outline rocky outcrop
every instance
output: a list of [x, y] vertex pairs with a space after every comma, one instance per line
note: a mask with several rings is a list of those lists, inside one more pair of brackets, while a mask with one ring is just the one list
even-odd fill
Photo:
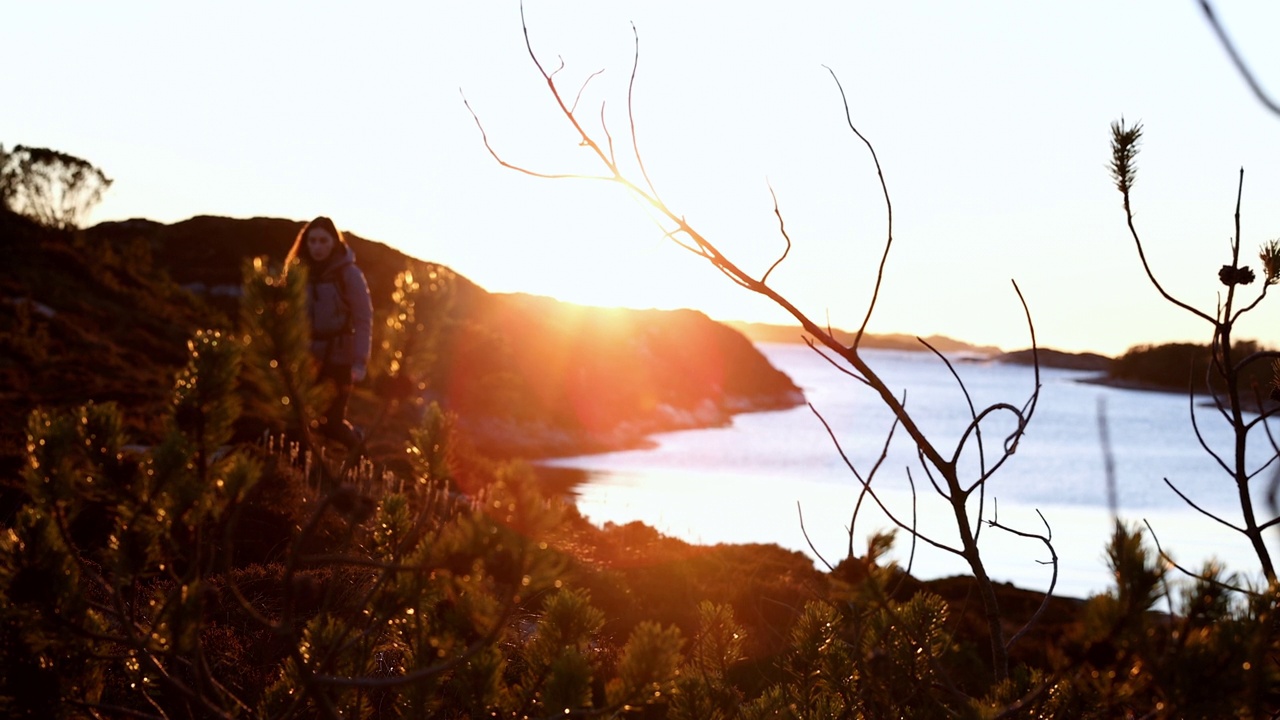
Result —
[[[784, 374], [774, 368], [743, 335], [695, 311], [623, 310], [574, 306], [536, 295], [478, 295], [460, 317], [467, 318], [445, 334], [436, 383], [450, 408], [479, 408], [487, 402], [473, 378], [486, 377], [501, 381], [506, 408], [463, 413], [479, 444], [492, 450], [507, 445], [523, 448], [523, 454], [560, 454], [638, 446], [653, 432], [727, 424], [734, 413], [791, 407], [803, 401], [801, 390]], [[543, 453], [530, 450], [541, 438], [547, 439]]]
[[[453, 289], [448, 314], [439, 322], [435, 359], [414, 378], [427, 398], [437, 400], [454, 413], [481, 449], [493, 454], [562, 455], [638, 446], [652, 432], [726, 424], [734, 413], [790, 407], [804, 401], [800, 390], [786, 375], [772, 367], [743, 334], [694, 311], [623, 310], [575, 306], [540, 296], [490, 293], [444, 267], [406, 255], [388, 245], [347, 234], [368, 280], [375, 305], [375, 334], [389, 312], [396, 274], [409, 269], [420, 279], [434, 272], [450, 276]], [[247, 220], [203, 216], [170, 225], [141, 220], [102, 224], [88, 231], [90, 242], [148, 258], [155, 271], [234, 319], [242, 265], [246, 259], [263, 254], [276, 263], [284, 257], [302, 222], [261, 217]]]

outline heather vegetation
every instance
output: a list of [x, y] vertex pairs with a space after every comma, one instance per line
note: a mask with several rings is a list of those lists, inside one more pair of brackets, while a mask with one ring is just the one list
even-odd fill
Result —
[[[433, 404], [419, 405], [399, 458], [364, 457], [347, 470], [320, 445], [306, 452], [307, 367], [294, 340], [298, 284], [275, 285], [261, 263], [246, 268], [242, 332], [197, 331], [187, 345], [187, 361], [168, 384], [157, 442], [143, 447], [127, 428], [130, 407], [110, 402], [36, 411], [28, 419], [21, 502], [0, 539], [0, 705], [7, 717], [885, 717], [1113, 717], [1126, 714], [1263, 715], [1275, 706], [1271, 594], [1232, 595], [1213, 576], [1177, 595], [1169, 591], [1167, 571], [1137, 531], [1118, 528], [1108, 553], [1118, 581], [1114, 591], [1086, 601], [1040, 599], [1012, 588], [998, 587], [1007, 621], [1038, 620], [1010, 651], [1010, 679], [995, 682], [971, 578], [922, 584], [881, 558], [895, 537], [877, 534], [862, 553], [823, 573], [801, 555], [769, 546], [694, 547], [636, 525], [596, 527], [583, 520], [563, 497], [547, 492], [528, 464], [478, 454], [450, 417]], [[235, 441], [242, 410], [255, 402], [273, 406], [283, 432], [261, 441]], [[402, 280], [398, 303], [407, 312], [418, 294]], [[410, 364], [403, 334], [388, 355]]]

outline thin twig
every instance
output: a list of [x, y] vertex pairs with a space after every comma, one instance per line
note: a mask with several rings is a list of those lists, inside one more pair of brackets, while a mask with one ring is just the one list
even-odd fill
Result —
[[786, 247], [781, 255], [770, 267], [764, 274], [761, 279], [760, 283], [767, 283], [770, 274], [785, 260], [791, 249], [792, 245], [791, 240], [786, 230], [784, 220], [779, 208], [778, 200], [775, 192], [771, 184], [768, 185], [773, 204], [774, 213], [778, 220], [780, 233], [786, 242]]
[[590, 81], [604, 72], [604, 69], [600, 69], [588, 76], [584, 81], [580, 87], [577, 95], [570, 110], [572, 112], [576, 111], [576, 108], [581, 99], [582, 95]]
[[875, 476], [887, 457], [894, 433], [898, 426], [898, 422], [895, 418], [886, 436], [885, 441], [882, 445], [881, 452], [868, 474], [865, 485], [861, 488], [853, 511], [848, 529], [848, 555], [853, 557], [853, 540], [857, 519], [870, 485]]
[[866, 385], [870, 386], [870, 382], [865, 378], [855, 372], [836, 362], [825, 353], [809, 337], [804, 337], [803, 340], [809, 348], [815, 352], [834, 368], [838, 371]]
[[[970, 392], [952, 363], [947, 357], [925, 339], [917, 336], [917, 340], [941, 359], [961, 390], [969, 409], [971, 421], [970, 427], [974, 427], [979, 456], [979, 473], [985, 475], [986, 468], [984, 443], [982, 441], [981, 430], [978, 424], [978, 416]], [[965, 442], [963, 438], [958, 444], [954, 458], [958, 459]]]
[[1051, 527], [1041, 511], [1037, 509], [1037, 514], [1046, 528], [1047, 535], [1041, 535], [1017, 530], [1006, 526], [992, 520], [989, 524], [994, 527], [1021, 537], [1040, 540], [1050, 552], [1051, 558], [1046, 564], [1051, 564], [1053, 569], [1050, 585], [1039, 607], [1025, 625], [1007, 641], [1006, 648], [1010, 648], [1029, 631], [1045, 612], [1056, 588], [1059, 569], [1059, 560], [1052, 542], [1052, 531]]
[[805, 526], [801, 504], [798, 500], [796, 504], [798, 514], [800, 527], [807, 544], [816, 557], [826, 566], [829, 572], [834, 572], [835, 568], [831, 565], [814, 545], [809, 535]]
[[918, 495], [910, 468], [906, 468], [906, 474], [911, 492], [912, 504], [911, 502], [912, 516], [911, 528], [909, 535], [911, 539], [911, 543], [908, 560], [905, 573], [909, 574], [913, 568], [919, 534], [917, 530], [918, 526]]
[[[1195, 393], [1189, 388], [1188, 392], [1189, 408], [1189, 415], [1193, 430], [1196, 437], [1203, 450], [1214, 459], [1223, 470], [1230, 475], [1234, 475], [1233, 471], [1223, 459], [1210, 446], [1200, 430], [1195, 409]], [[1226, 417], [1228, 421], [1231, 419]]]
[[1208, 21], [1236, 68], [1259, 101], [1273, 114], [1280, 115], [1280, 106], [1267, 93], [1261, 86], [1245, 62], [1218, 19], [1213, 7], [1209, 0], [1200, 0], [1200, 5]]
[[634, 113], [634, 91], [639, 59], [639, 45], [638, 32], [633, 22], [632, 27], [634, 42], [634, 51], [633, 62], [627, 92], [627, 110], [633, 149], [637, 164], [652, 197], [660, 203], [659, 195], [648, 173], [638, 145], [638, 136]]
[[1209, 583], [1212, 585], [1228, 589], [1245, 595], [1258, 596], [1257, 592], [1234, 586], [1211, 577], [1192, 572], [1178, 563], [1168, 554], [1164, 551], [1156, 533], [1148, 520], [1144, 519], [1143, 523], [1147, 528], [1161, 558], [1171, 566], [1178, 570], [1188, 577]]
[[846, 94], [833, 69], [824, 65], [836, 83], [840, 93], [846, 121], [849, 128], [863, 143], [868, 149], [874, 162], [884, 197], [887, 216], [886, 240], [879, 265], [875, 284], [865, 317], [856, 334], [852, 347], [855, 351], [858, 348], [877, 302], [889, 254], [893, 241], [893, 209], [884, 174], [874, 147], [864, 135], [853, 124]]
[[1202, 311], [1170, 295], [1163, 287], [1155, 276], [1149, 265], [1140, 236], [1135, 225], [1130, 200], [1130, 191], [1127, 186], [1122, 189], [1123, 203], [1127, 224], [1139, 255], [1142, 266], [1150, 282], [1167, 301], [1216, 326], [1217, 320]]
[[1179, 496], [1186, 503], [1207, 517], [1231, 529], [1241, 533], [1245, 533], [1245, 529], [1234, 525], [1213, 513], [1202, 508], [1183, 493], [1167, 478], [1163, 478], [1164, 483]]
[[[863, 483], [872, 499], [885, 515], [894, 525], [933, 546], [939, 549], [964, 557], [963, 551], [936, 541], [920, 533], [913, 527], [908, 526], [898, 519], [883, 503], [876, 492], [867, 484]], [[822, 423], [846, 467], [856, 474], [857, 472], [830, 426], [822, 416], [818, 414], [818, 419]]]

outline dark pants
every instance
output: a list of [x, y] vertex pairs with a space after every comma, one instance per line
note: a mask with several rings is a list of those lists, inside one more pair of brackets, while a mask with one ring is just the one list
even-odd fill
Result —
[[330, 382], [334, 385], [335, 393], [333, 399], [321, 418], [320, 432], [325, 436], [335, 440], [350, 448], [355, 447], [360, 441], [350, 422], [345, 419], [349, 399], [353, 386], [351, 380], [351, 365], [322, 364], [318, 377], [319, 382]]

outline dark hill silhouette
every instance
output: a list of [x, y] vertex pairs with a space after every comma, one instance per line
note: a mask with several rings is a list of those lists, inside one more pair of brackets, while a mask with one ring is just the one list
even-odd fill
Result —
[[[744, 336], [694, 311], [638, 311], [578, 307], [538, 296], [490, 294], [462, 276], [453, 276], [454, 302], [441, 330], [439, 360], [424, 381], [427, 393], [455, 412], [479, 449], [493, 455], [564, 455], [638, 445], [651, 432], [723, 424], [736, 412], [789, 407], [802, 401], [802, 394], [786, 375], [773, 368]], [[236, 315], [243, 262], [260, 254], [279, 264], [302, 223], [273, 218], [235, 219], [203, 216], [168, 225], [143, 219], [105, 223], [75, 234], [45, 230], [15, 216], [4, 216], [0, 237], [17, 270], [3, 275], [0, 335], [0, 376], [6, 389], [0, 397], [2, 452], [12, 466], [21, 448], [25, 418], [33, 407], [115, 399], [141, 414], [139, 430], [170, 389], [174, 373], [185, 360], [185, 341], [198, 327], [230, 327]], [[349, 234], [375, 302], [375, 341], [390, 307], [396, 274], [408, 268], [419, 278], [446, 268], [408, 256], [384, 244]], [[365, 402], [353, 402], [353, 414], [373, 404], [370, 388], [364, 388]]]
[[37, 406], [63, 406], [92, 401], [115, 401], [139, 411], [138, 421], [143, 427], [172, 388], [175, 370], [186, 361], [186, 342], [194, 328], [227, 324], [224, 316], [169, 281], [152, 265], [143, 247], [136, 245], [107, 246], [84, 235], [49, 229], [16, 214], [0, 211], [0, 252], [5, 256], [5, 270], [0, 275], [0, 477], [11, 478], [25, 441], [24, 430], [28, 413]]

